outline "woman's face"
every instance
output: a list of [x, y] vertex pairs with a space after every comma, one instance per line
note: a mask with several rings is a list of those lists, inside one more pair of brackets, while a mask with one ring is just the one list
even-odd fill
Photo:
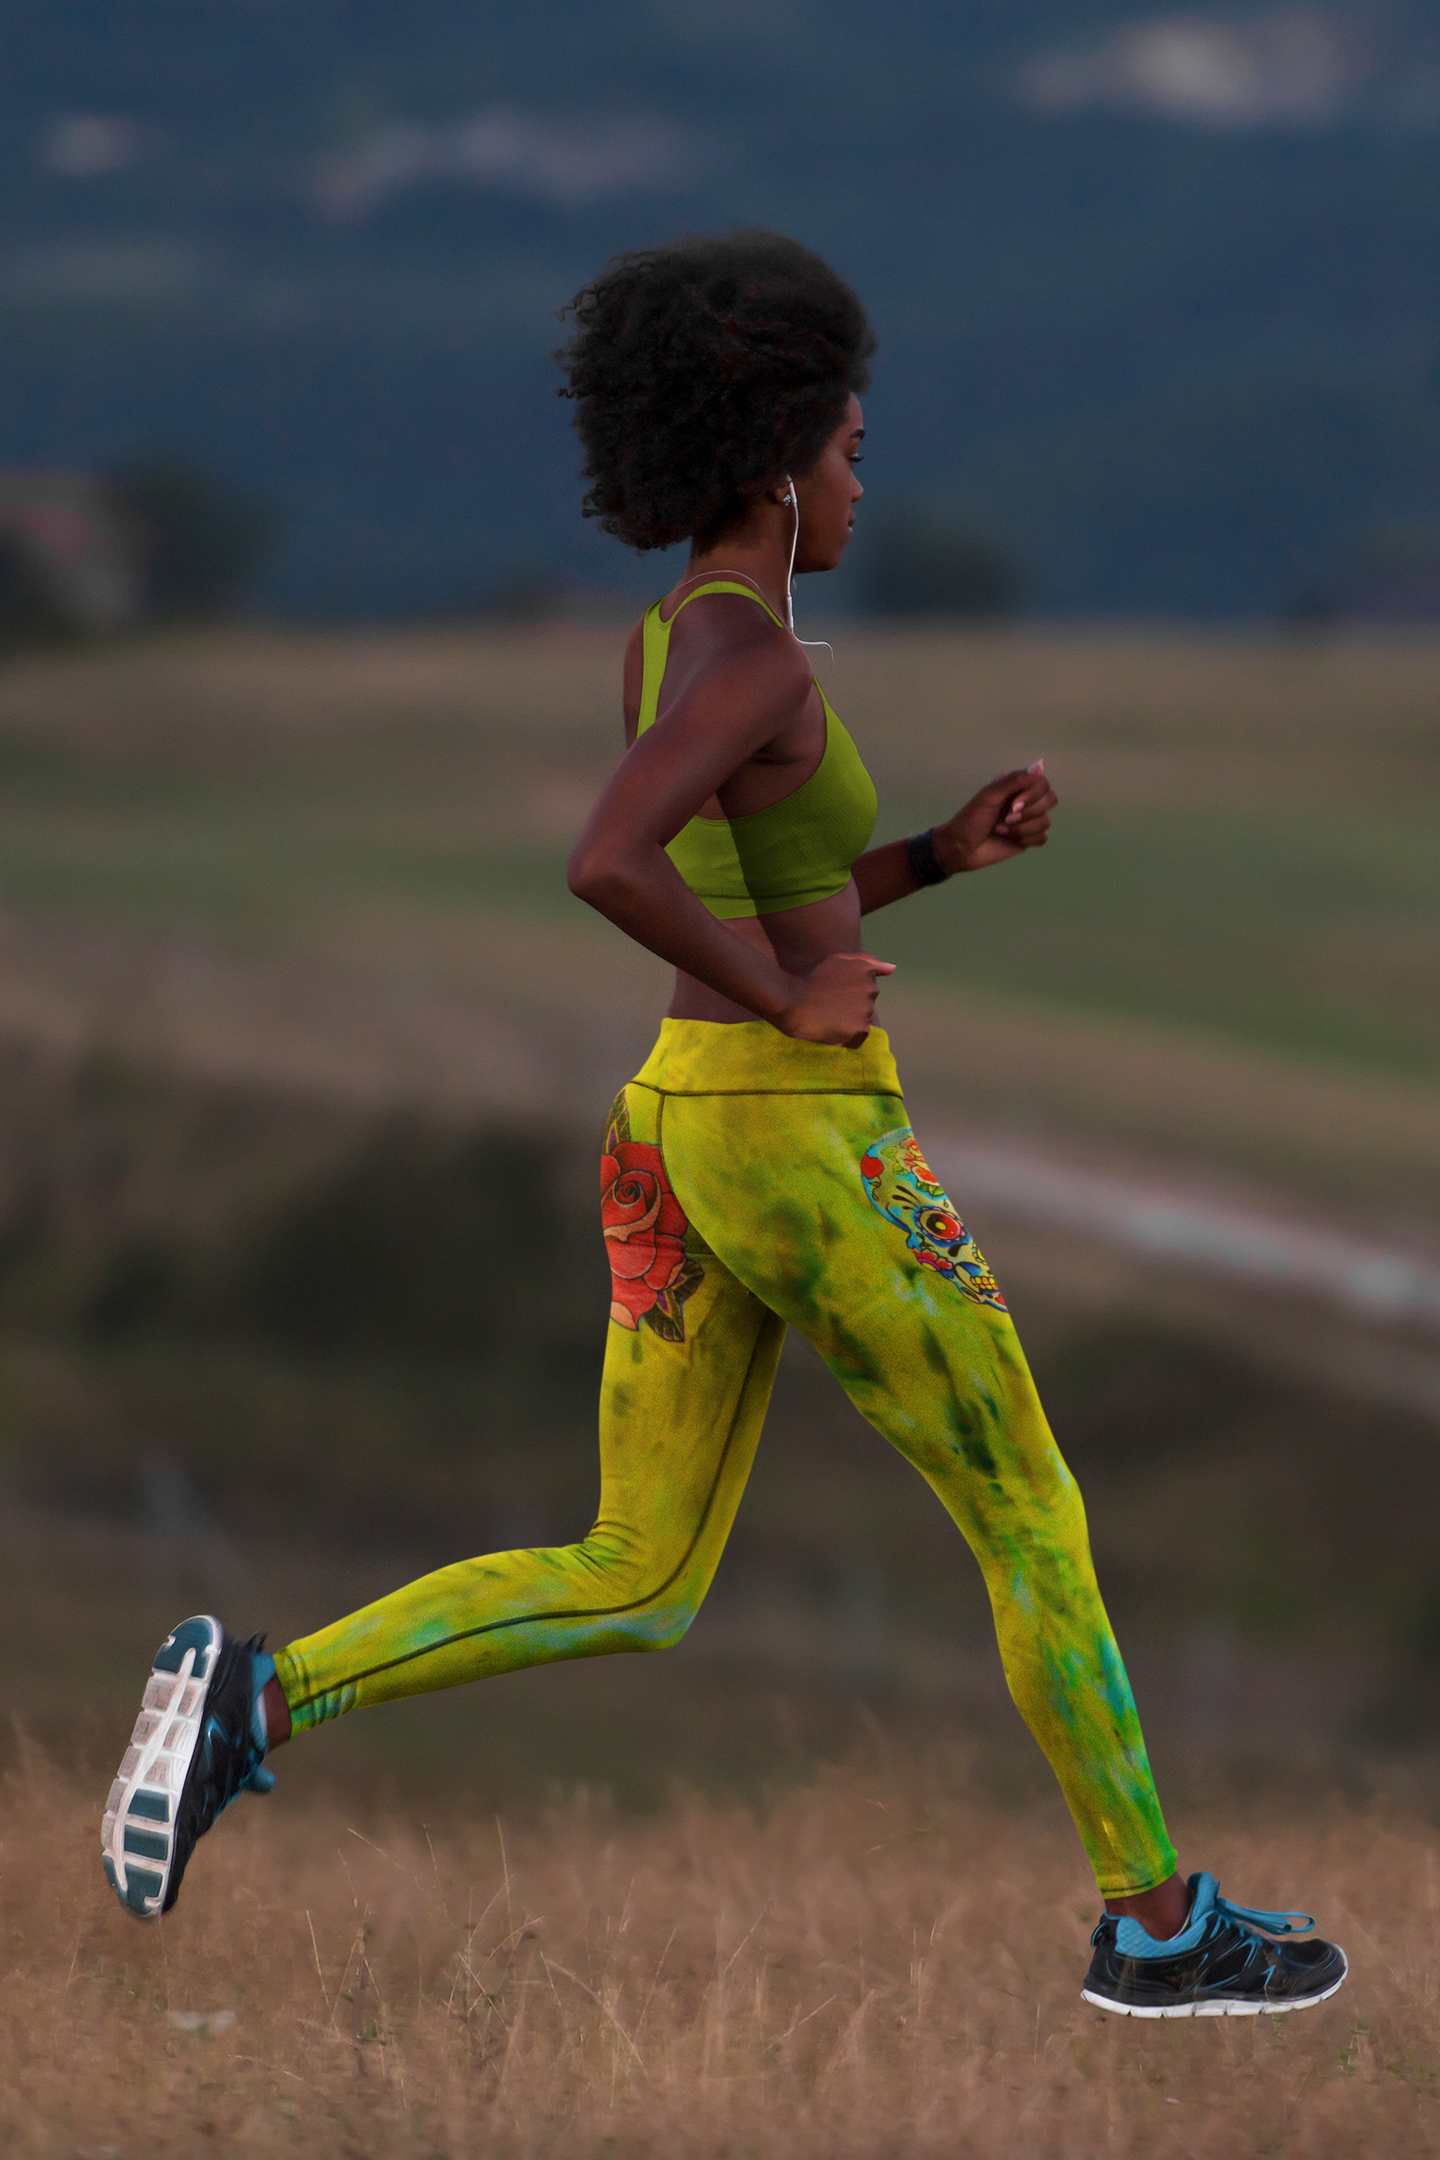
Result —
[[827, 571], [837, 567], [854, 526], [854, 507], [864, 493], [856, 472], [865, 428], [859, 399], [852, 394], [843, 420], [826, 444], [813, 470], [795, 482], [800, 514], [800, 526], [794, 566], [796, 573]]

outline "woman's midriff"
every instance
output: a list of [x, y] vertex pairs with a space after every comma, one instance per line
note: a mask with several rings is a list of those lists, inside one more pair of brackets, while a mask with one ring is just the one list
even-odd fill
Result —
[[[758, 950], [771, 954], [785, 972], [801, 977], [833, 954], [862, 950], [860, 897], [852, 878], [840, 892], [804, 906], [773, 914], [729, 919], [722, 926]], [[669, 1018], [724, 1023], [754, 1022], [757, 1015], [748, 1008], [730, 1000], [687, 973], [677, 970], [674, 994], [667, 1010]]]

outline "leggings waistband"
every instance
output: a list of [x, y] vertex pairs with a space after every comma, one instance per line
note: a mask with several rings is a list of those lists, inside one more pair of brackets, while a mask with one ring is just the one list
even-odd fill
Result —
[[902, 1090], [885, 1030], [873, 1026], [858, 1049], [799, 1041], [762, 1021], [730, 1024], [665, 1018], [653, 1051], [632, 1083], [669, 1095], [825, 1093], [901, 1096]]

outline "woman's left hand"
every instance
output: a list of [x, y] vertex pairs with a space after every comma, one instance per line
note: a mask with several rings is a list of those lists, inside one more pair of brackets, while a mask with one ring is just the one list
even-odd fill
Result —
[[1059, 800], [1040, 761], [1026, 769], [1009, 772], [984, 787], [947, 822], [934, 828], [933, 841], [938, 861], [947, 874], [976, 870], [1007, 861], [1025, 850], [1047, 844], [1051, 813]]

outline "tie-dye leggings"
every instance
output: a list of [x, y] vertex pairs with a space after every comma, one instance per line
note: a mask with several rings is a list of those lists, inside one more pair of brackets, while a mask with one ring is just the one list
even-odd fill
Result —
[[546, 1661], [674, 1645], [693, 1621], [716, 1569], [751, 1466], [788, 1323], [806, 1334], [864, 1415], [927, 1479], [973, 1549], [986, 1578], [1010, 1691], [1056, 1773], [1105, 1896], [1137, 1894], [1168, 1878], [1174, 1865], [1127, 1679], [1094, 1578], [1081, 1497], [1054, 1443], [998, 1286], [929, 1169], [907, 1121], [892, 1057], [880, 1029], [857, 1051], [794, 1042], [763, 1023], [728, 1025], [666, 1020], [655, 1052], [612, 1109], [602, 1168], [602, 1214], [614, 1293], [600, 1404], [601, 1501], [596, 1525], [580, 1544], [480, 1556], [445, 1567], [280, 1652], [276, 1669], [297, 1730], [368, 1705]]

